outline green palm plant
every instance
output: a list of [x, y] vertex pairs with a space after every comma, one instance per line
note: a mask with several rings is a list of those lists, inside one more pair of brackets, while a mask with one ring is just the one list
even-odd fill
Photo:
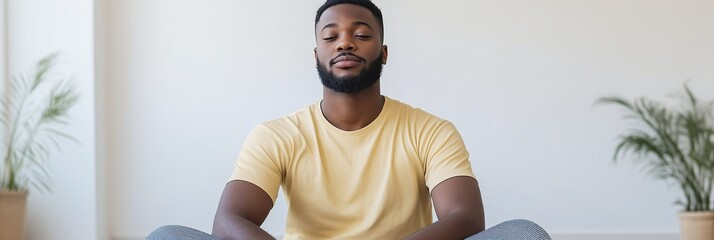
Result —
[[685, 93], [681, 98], [684, 104], [679, 108], [668, 107], [661, 103], [644, 98], [638, 98], [632, 101], [616, 96], [600, 98], [597, 103], [613, 104], [624, 108], [628, 112], [623, 118], [639, 123], [641, 127], [629, 130], [621, 136], [612, 158], [616, 161], [628, 153], [635, 155], [651, 176], [676, 184], [682, 191], [684, 199], [676, 202], [684, 207], [684, 211], [714, 211], [714, 205], [712, 201], [712, 190], [714, 182], [714, 113], [713, 108], [714, 102], [700, 102], [685, 83]]
[[[68, 110], [77, 103], [79, 96], [75, 86], [69, 78], [63, 78], [50, 80], [53, 66], [57, 55], [52, 54], [39, 61], [33, 74], [15, 76], [10, 82], [6, 91], [7, 95], [1, 97], [2, 103], [0, 107], [0, 136], [2, 140], [0, 147], [0, 156], [2, 156], [3, 164], [0, 173], [0, 190], [9, 191], [26, 191], [31, 187], [41, 190], [50, 190], [50, 179], [47, 164], [52, 149], [59, 149], [60, 140], [66, 140], [77, 141], [69, 135], [59, 130], [58, 126], [67, 124]], [[54, 86], [49, 86], [50, 82], [54, 82]]]

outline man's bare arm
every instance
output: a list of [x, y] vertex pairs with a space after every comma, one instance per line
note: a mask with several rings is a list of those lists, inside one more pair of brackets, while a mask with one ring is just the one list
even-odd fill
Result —
[[263, 189], [251, 183], [238, 180], [227, 183], [224, 189], [217, 211], [214, 221], [212, 234], [223, 239], [275, 239], [260, 227], [270, 211], [273, 205], [272, 199]]
[[406, 239], [463, 239], [481, 231], [485, 230], [484, 210], [478, 183], [474, 178], [463, 176], [450, 178], [437, 185], [432, 191], [432, 195], [435, 211], [438, 217], [438, 221], [408, 236]]

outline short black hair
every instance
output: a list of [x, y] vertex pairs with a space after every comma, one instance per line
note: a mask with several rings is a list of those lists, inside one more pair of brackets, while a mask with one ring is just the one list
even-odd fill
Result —
[[333, 6], [341, 4], [351, 4], [360, 6], [365, 8], [369, 10], [373, 15], [376, 19], [380, 27], [380, 39], [383, 43], [384, 39], [384, 27], [382, 13], [380, 9], [373, 3], [369, 0], [327, 0], [317, 11], [315, 21], [315, 28], [324, 11]]

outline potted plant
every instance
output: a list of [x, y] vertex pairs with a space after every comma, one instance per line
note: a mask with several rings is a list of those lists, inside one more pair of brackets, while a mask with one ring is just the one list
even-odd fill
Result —
[[50, 190], [49, 177], [47, 166], [52, 149], [59, 149], [59, 140], [74, 140], [71, 136], [61, 131], [56, 127], [67, 123], [68, 110], [77, 103], [79, 97], [75, 86], [71, 84], [70, 79], [62, 78], [54, 78], [51, 71], [56, 57], [53, 53], [39, 61], [33, 74], [16, 76], [10, 81], [6, 90], [0, 97], [2, 101], [0, 106], [0, 155], [2, 162], [0, 169], [0, 239], [24, 239], [24, 223], [28, 190], [31, 188], [39, 190]]
[[702, 102], [697, 99], [686, 84], [684, 86], [685, 94], [680, 96], [683, 104], [678, 107], [672, 107], [659, 102], [644, 98], [640, 98], [630, 101], [621, 97], [606, 97], [599, 99], [597, 103], [613, 104], [624, 108], [627, 112], [625, 119], [639, 124], [639, 128], [631, 129], [620, 136], [620, 140], [614, 152], [614, 160], [623, 157], [628, 153], [632, 154], [639, 164], [644, 165], [650, 175], [656, 178], [665, 180], [679, 187], [684, 197], [675, 203], [683, 206], [683, 211], [679, 213], [681, 226], [681, 240], [714, 240], [714, 207], [712, 191], [714, 182], [714, 101]]

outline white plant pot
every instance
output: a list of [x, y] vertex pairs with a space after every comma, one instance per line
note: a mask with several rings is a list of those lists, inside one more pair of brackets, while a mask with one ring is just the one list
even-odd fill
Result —
[[24, 228], [26, 211], [27, 197], [27, 191], [0, 191], [0, 239], [5, 240], [24, 240]]
[[681, 240], [714, 240], [714, 211], [702, 211], [700, 212], [681, 212], [679, 215], [680, 219], [681, 233], [680, 231]]

